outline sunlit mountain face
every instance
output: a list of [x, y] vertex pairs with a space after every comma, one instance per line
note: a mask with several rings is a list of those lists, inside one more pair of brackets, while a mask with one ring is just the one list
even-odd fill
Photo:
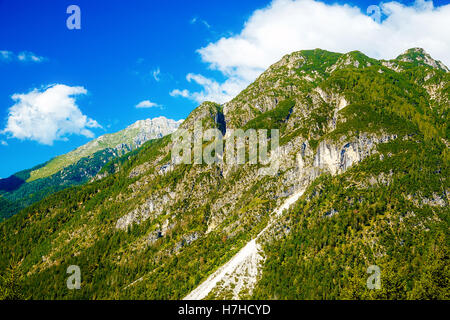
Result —
[[361, 1], [278, 0], [255, 3], [238, 1], [218, 2], [153, 1], [115, 2], [81, 0], [75, 4], [0, 0], [0, 104], [1, 108], [0, 139], [0, 243], [0, 299], [58, 299], [188, 300], [177, 314], [189, 314], [189, 300], [262, 300], [270, 308], [270, 300], [448, 300], [449, 124], [450, 4], [433, 1], [372, 3]]

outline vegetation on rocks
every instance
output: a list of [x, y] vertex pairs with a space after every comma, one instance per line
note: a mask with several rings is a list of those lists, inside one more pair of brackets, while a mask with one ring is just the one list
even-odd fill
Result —
[[[422, 49], [413, 49], [396, 59], [385, 61], [372, 59], [359, 52], [343, 54], [316, 49], [291, 53], [273, 65], [254, 82], [231, 101], [223, 105], [207, 102], [199, 105], [180, 127], [192, 131], [196, 121], [201, 121], [204, 130], [214, 127], [225, 133], [231, 128], [280, 129], [279, 171], [273, 176], [258, 175], [259, 164], [230, 165], [226, 163], [204, 164], [174, 164], [171, 159], [172, 140], [170, 135], [146, 143], [132, 152], [109, 162], [90, 183], [57, 192], [30, 206], [0, 224], [0, 274], [8, 276], [12, 263], [20, 279], [20, 297], [42, 299], [182, 299], [229, 260], [250, 241], [256, 239], [262, 248], [256, 281], [248, 281], [248, 274], [236, 272], [227, 278], [237, 278], [230, 286], [221, 282], [207, 294], [207, 298], [240, 296], [261, 299], [448, 299], [449, 173], [449, 73], [445, 66], [431, 58]], [[81, 290], [68, 290], [66, 285], [68, 265], [81, 266]], [[367, 289], [367, 267], [377, 265], [381, 270], [381, 290]], [[301, 195], [287, 211], [278, 210], [292, 194]], [[240, 292], [229, 293], [237, 284], [247, 283]], [[12, 282], [8, 280], [0, 283], [3, 293]]]

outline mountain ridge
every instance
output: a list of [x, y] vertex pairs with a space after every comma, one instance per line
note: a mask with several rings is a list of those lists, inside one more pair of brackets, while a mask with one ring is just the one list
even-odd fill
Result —
[[[182, 299], [192, 293], [197, 297], [211, 299], [448, 299], [448, 245], [449, 163], [448, 140], [449, 72], [407, 60], [373, 60], [355, 52], [340, 54], [317, 49], [287, 55], [273, 65], [235, 98], [224, 105], [206, 102], [191, 112], [180, 128], [192, 130], [197, 120], [206, 128], [220, 128], [227, 140], [232, 129], [280, 129], [280, 148], [272, 155], [279, 164], [277, 175], [259, 175], [260, 164], [229, 165], [225, 162], [210, 164], [177, 164], [172, 161], [171, 152], [174, 143], [170, 135], [146, 143], [123, 161], [114, 164], [114, 171], [88, 184], [53, 194], [0, 224], [0, 270], [5, 270], [10, 262], [23, 276], [20, 285], [24, 293], [39, 299], [69, 298], [84, 299]], [[69, 292], [65, 287], [68, 265], [78, 265], [82, 271], [82, 289]], [[367, 287], [367, 268], [374, 265], [381, 269], [382, 288], [375, 291]], [[207, 290], [195, 291], [207, 282]], [[17, 252], [16, 260], [11, 258], [10, 252]]]
[[[177, 121], [160, 116], [152, 119], [139, 120], [126, 128], [115, 133], [111, 133], [103, 135], [63, 155], [51, 159], [46, 166], [38, 169], [31, 172], [30, 177], [27, 181], [30, 182], [37, 179], [46, 177], [58, 171], [84, 157], [106, 148], [120, 149], [125, 148], [130, 150], [139, 146], [147, 140], [158, 138], [174, 130], [183, 120]], [[56, 164], [51, 164], [56, 162]]]

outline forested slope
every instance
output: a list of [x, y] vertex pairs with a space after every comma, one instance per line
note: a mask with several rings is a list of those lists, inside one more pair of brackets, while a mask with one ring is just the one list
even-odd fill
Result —
[[[270, 220], [270, 228], [258, 239], [263, 263], [259, 265], [256, 285], [235, 292], [233, 282], [219, 283], [207, 298], [310, 299], [367, 298], [379, 299], [448, 298], [449, 174], [449, 73], [445, 66], [433, 59], [421, 49], [415, 48], [390, 61], [372, 59], [359, 52], [340, 54], [318, 49], [294, 52], [273, 65], [233, 100], [223, 105], [206, 102], [195, 108], [180, 128], [192, 130], [196, 121], [201, 121], [203, 128], [216, 128], [225, 133], [225, 141], [233, 128], [280, 129], [280, 149], [272, 155], [280, 164], [276, 175], [258, 175], [261, 164], [230, 166], [225, 162], [213, 164], [176, 164], [171, 159], [172, 136], [148, 142], [128, 157], [113, 162], [102, 170], [102, 178], [85, 185], [58, 192], [27, 208], [0, 225], [0, 272], [5, 275], [18, 274], [16, 293], [28, 298], [53, 299], [176, 299], [183, 298], [263, 230]], [[81, 290], [68, 290], [66, 286], [68, 265], [79, 265], [82, 275]], [[377, 265], [381, 270], [381, 290], [369, 290], [366, 285], [367, 267]], [[272, 215], [289, 196], [303, 190], [303, 194], [292, 207], [279, 216]], [[241, 271], [234, 270], [236, 281], [245, 276]]]

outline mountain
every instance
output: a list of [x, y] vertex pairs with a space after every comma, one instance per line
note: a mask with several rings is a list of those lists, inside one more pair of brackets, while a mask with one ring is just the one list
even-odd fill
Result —
[[[16, 275], [16, 290], [7, 295], [38, 299], [241, 299], [449, 299], [448, 197], [449, 191], [449, 73], [447, 68], [417, 47], [391, 60], [375, 60], [357, 51], [341, 54], [318, 49], [300, 51], [284, 56], [231, 101], [223, 105], [206, 101], [194, 110], [175, 133], [146, 143], [129, 156], [113, 162], [93, 182], [53, 194], [0, 224], [0, 272]], [[247, 160], [243, 165], [233, 164], [228, 154], [214, 153], [217, 163], [178, 163], [172, 153], [177, 144], [173, 138], [187, 130], [193, 133], [193, 141], [199, 140], [198, 125], [223, 133], [225, 143], [229, 143], [237, 129], [279, 129], [279, 147], [268, 155], [275, 171], [263, 163], [252, 163], [250, 147], [246, 148]], [[71, 265], [80, 266], [81, 290], [67, 290], [67, 268]], [[368, 286], [372, 270], [378, 270], [382, 287], [373, 290]], [[270, 145], [276, 144], [277, 134], [269, 130]], [[206, 150], [210, 146], [206, 140], [196, 146]], [[264, 140], [258, 140], [258, 150], [264, 150]]]
[[78, 148], [68, 153], [50, 160], [46, 165], [30, 172], [30, 177], [26, 180], [28, 182], [47, 177], [76, 162], [82, 158], [89, 156], [98, 151], [110, 148], [120, 151], [129, 151], [140, 146], [145, 142], [151, 139], [160, 138], [173, 132], [180, 125], [182, 121], [177, 121], [163, 117], [159, 117], [152, 119], [140, 120], [125, 129], [113, 134], [105, 134]]
[[160, 138], [175, 131], [182, 122], [182, 120], [177, 121], [163, 117], [159, 117], [152, 119], [141, 120], [116, 133], [103, 135], [68, 153], [54, 158], [47, 162], [30, 169], [19, 172], [6, 179], [0, 179], [0, 219], [9, 217], [24, 208], [52, 193], [73, 186], [83, 184], [93, 178], [107, 163], [116, 158], [140, 147], [147, 141]]

